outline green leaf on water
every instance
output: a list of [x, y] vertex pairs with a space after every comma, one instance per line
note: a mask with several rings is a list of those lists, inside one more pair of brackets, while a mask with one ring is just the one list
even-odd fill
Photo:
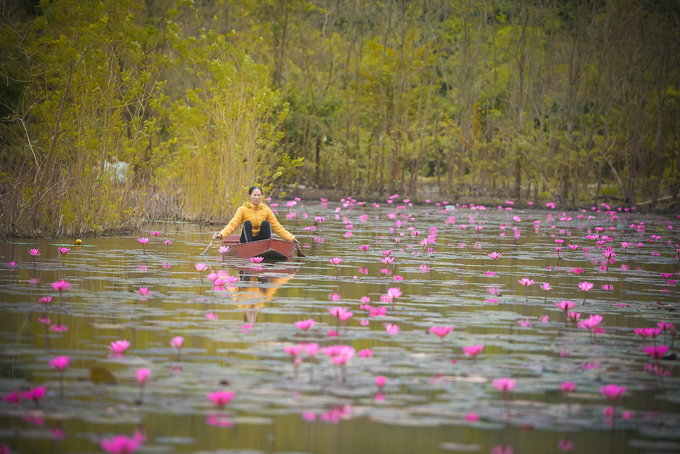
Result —
[[106, 369], [100, 367], [90, 368], [90, 380], [95, 383], [116, 383], [117, 381], [114, 375]]

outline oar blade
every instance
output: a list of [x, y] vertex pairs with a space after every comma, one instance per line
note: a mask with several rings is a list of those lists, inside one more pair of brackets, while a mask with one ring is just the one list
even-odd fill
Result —
[[201, 256], [205, 255], [212, 246], [214, 242], [214, 238], [200, 255]]

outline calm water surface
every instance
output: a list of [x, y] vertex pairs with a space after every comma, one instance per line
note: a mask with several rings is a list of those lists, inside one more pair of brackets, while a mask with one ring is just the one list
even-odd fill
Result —
[[[0, 271], [0, 394], [45, 385], [48, 389], [40, 404], [0, 402], [0, 441], [16, 452], [102, 452], [100, 440], [142, 429], [147, 436], [139, 452], [412, 453], [416, 452], [545, 453], [551, 452], [606, 453], [680, 452], [680, 382], [673, 347], [657, 362], [641, 349], [653, 343], [634, 336], [634, 329], [678, 322], [677, 253], [680, 220], [615, 212], [617, 217], [592, 211], [561, 214], [552, 210], [441, 210], [437, 207], [349, 206], [303, 202], [277, 216], [303, 242], [306, 258], [257, 266], [244, 259], [221, 257], [215, 247], [206, 257], [199, 257], [213, 230], [185, 224], [148, 224], [140, 236], [151, 238], [144, 251], [136, 236], [86, 239], [83, 246], [64, 245], [55, 240], [13, 240], [0, 243], [2, 267]], [[373, 350], [372, 358], [351, 357], [343, 372], [320, 350], [314, 359], [303, 353], [298, 372], [283, 348], [304, 342]], [[569, 299], [583, 318], [599, 313], [604, 331], [591, 343], [589, 332], [565, 323], [565, 315], [554, 304]], [[237, 283], [216, 289], [194, 266], [201, 262], [240, 278]], [[600, 386], [613, 383], [628, 388], [615, 405], [616, 420], [602, 415], [609, 403], [600, 393]], [[47, 362], [60, 354], [73, 359], [64, 376], [64, 397], [60, 396], [59, 376]], [[600, 268], [606, 261], [596, 243], [606, 234], [617, 256], [606, 272]], [[233, 400], [223, 409], [215, 407], [205, 394], [220, 390], [236, 392]], [[337, 326], [328, 308], [343, 306], [355, 313], [346, 326]], [[386, 316], [371, 317], [361, 306], [364, 295], [376, 306], [387, 306]], [[491, 383], [504, 376], [517, 382], [506, 399]], [[115, 375], [116, 384], [93, 382], [90, 373], [100, 367]], [[142, 399], [135, 378], [138, 367], [152, 370]], [[132, 343], [124, 355], [111, 355], [106, 346], [119, 339]], [[484, 344], [484, 351], [474, 360], [463, 355], [462, 346]], [[454, 326], [443, 342], [428, 331], [431, 326]], [[62, 278], [71, 284], [60, 300], [50, 284]], [[564, 380], [576, 383], [576, 390], [567, 401], [559, 388]], [[168, 343], [175, 335], [186, 338], [180, 357]], [[396, 286], [403, 294], [391, 303], [381, 303], [381, 297]], [[293, 324], [310, 317], [317, 323], [305, 334]], [[436, 243], [420, 246], [432, 226], [437, 228]], [[380, 395], [374, 381], [379, 374], [388, 380]], [[586, 295], [577, 286], [585, 280], [595, 285]], [[660, 334], [655, 344], [672, 343], [670, 333]], [[390, 265], [380, 262], [388, 249], [396, 260]], [[398, 324], [399, 334], [389, 335], [384, 324]], [[492, 276], [493, 262], [486, 254], [501, 252]], [[517, 282], [524, 277], [536, 282], [525, 289]], [[62, 245], [71, 249], [61, 260], [56, 249]], [[33, 247], [42, 252], [34, 261], [27, 251]], [[565, 240], [558, 260], [555, 239]], [[146, 298], [136, 293], [142, 286], [152, 291]], [[329, 261], [334, 256], [344, 259], [336, 269]], [[54, 298], [46, 307], [38, 301], [44, 295]], [[553, 288], [545, 293], [538, 285], [548, 281]], [[477, 423], [464, 419], [472, 412], [479, 416]], [[626, 253], [620, 245], [623, 241], [631, 243]], [[366, 255], [358, 247], [370, 245]], [[567, 244], [580, 245], [574, 253]]]

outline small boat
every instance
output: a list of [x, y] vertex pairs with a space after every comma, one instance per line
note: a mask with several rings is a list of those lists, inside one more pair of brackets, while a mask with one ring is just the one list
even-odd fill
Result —
[[261, 257], [267, 260], [275, 260], [282, 261], [292, 258], [295, 250], [295, 243], [275, 238], [244, 243], [240, 243], [240, 236], [236, 235], [232, 235], [222, 240], [222, 242], [225, 246], [229, 246], [230, 250], [227, 254], [243, 258]]

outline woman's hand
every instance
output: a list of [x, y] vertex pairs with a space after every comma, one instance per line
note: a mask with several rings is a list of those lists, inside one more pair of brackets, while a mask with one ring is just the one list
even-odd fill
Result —
[[294, 244], [299, 247], [301, 244], [300, 242], [296, 237], [293, 241]]
[[217, 232], [213, 234], [212, 238], [213, 240], [217, 240], [222, 239], [222, 235], [218, 232]]

